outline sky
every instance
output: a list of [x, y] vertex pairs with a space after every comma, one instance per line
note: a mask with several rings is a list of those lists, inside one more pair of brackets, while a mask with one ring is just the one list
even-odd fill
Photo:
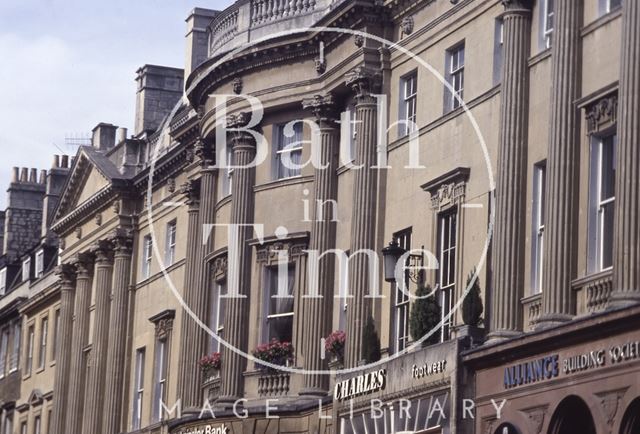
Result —
[[6, 191], [13, 166], [48, 169], [55, 154], [74, 154], [74, 148], [64, 145], [67, 137], [88, 137], [93, 127], [102, 121], [133, 129], [135, 102], [135, 72], [141, 65], [150, 64], [184, 67], [184, 55], [186, 27], [185, 18], [194, 7], [223, 10], [232, 0], [0, 0], [0, 210], [6, 207]]

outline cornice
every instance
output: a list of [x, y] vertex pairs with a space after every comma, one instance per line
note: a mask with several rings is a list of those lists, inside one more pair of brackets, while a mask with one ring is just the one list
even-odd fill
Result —
[[72, 211], [59, 219], [52, 225], [51, 230], [59, 234], [63, 234], [74, 225], [80, 224], [93, 216], [96, 212], [101, 210], [108, 206], [117, 195], [119, 190], [110, 184], [100, 190]]

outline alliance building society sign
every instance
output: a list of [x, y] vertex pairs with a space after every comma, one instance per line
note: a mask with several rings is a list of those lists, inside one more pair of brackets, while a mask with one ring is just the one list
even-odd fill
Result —
[[545, 355], [534, 360], [505, 367], [504, 372], [504, 388], [509, 389], [524, 385], [540, 382], [564, 375], [568, 375], [589, 370], [598, 369], [608, 365], [613, 365], [640, 358], [640, 341], [635, 340], [619, 345], [614, 345], [607, 348], [599, 348], [578, 354], [562, 357], [558, 354]]

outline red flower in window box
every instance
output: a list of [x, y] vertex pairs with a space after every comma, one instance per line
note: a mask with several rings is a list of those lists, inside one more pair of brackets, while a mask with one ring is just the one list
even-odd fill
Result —
[[[294, 348], [290, 342], [281, 342], [274, 338], [268, 343], [259, 345], [252, 353], [256, 359], [280, 366], [284, 366], [293, 361], [294, 353]], [[257, 365], [258, 369], [269, 369], [269, 367], [259, 363]]]
[[325, 340], [325, 350], [334, 357], [337, 361], [342, 361], [344, 356], [344, 349], [346, 338], [346, 334], [343, 330], [338, 330], [331, 333]]
[[220, 352], [215, 352], [211, 354], [203, 356], [199, 362], [199, 365], [202, 370], [206, 372], [209, 372], [213, 370], [220, 370], [221, 366], [221, 356]]

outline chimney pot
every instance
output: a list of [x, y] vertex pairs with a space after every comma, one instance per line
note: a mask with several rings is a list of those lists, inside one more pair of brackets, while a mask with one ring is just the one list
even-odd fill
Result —
[[39, 183], [42, 184], [46, 184], [47, 172], [47, 171], [43, 169], [43, 170], [40, 171]]
[[20, 178], [20, 182], [28, 182], [28, 169], [23, 167], [24, 168], [21, 168]]
[[127, 128], [121, 127], [117, 129], [117, 139], [116, 141], [118, 144], [123, 142], [126, 140], [127, 136], [127, 132], [128, 132]]
[[31, 168], [30, 171], [29, 178], [29, 182], [32, 183], [37, 183], [37, 169], [35, 168]]
[[69, 159], [68, 155], [62, 155], [61, 160], [61, 167], [64, 168], [68, 168]]
[[12, 170], [12, 182], [15, 183], [19, 182], [19, 168], [17, 167], [13, 167]]
[[60, 156], [58, 155], [54, 155], [52, 166], [52, 168], [59, 168], [60, 166]]

